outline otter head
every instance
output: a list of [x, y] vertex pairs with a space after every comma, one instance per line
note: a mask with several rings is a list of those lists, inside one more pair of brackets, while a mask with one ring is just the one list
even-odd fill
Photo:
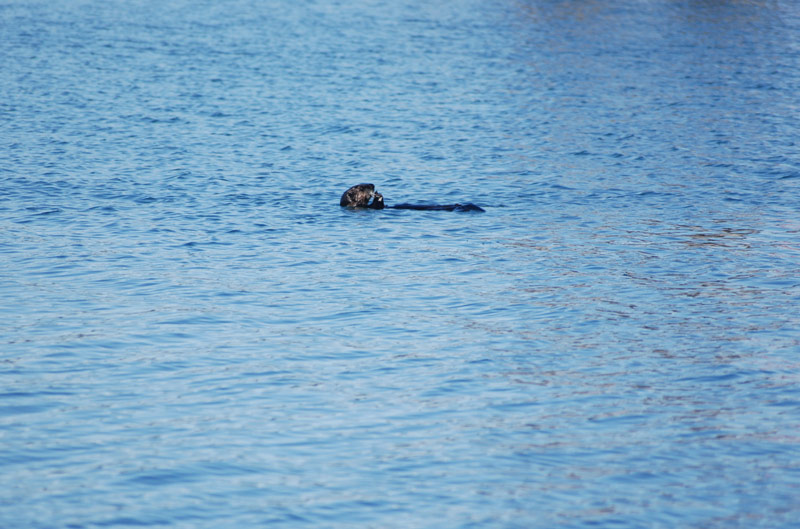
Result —
[[[375, 185], [367, 183], [353, 186], [344, 192], [340, 200], [340, 206], [345, 207], [361, 208], [382, 209], [384, 208], [383, 196], [375, 191]], [[373, 199], [371, 204], [369, 199]]]
[[370, 199], [374, 196], [375, 193], [373, 184], [364, 183], [353, 186], [344, 192], [340, 200], [340, 206], [345, 207], [368, 207]]

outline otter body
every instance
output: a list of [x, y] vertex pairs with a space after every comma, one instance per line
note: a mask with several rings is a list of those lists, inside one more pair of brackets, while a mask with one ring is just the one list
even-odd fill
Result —
[[344, 192], [340, 200], [340, 206], [344, 207], [378, 209], [400, 209], [438, 211], [475, 212], [484, 212], [485, 210], [473, 203], [444, 205], [432, 205], [412, 204], [404, 203], [393, 206], [385, 206], [383, 197], [380, 193], [376, 192], [373, 184], [366, 183], [353, 186]]
[[483, 208], [471, 203], [462, 204], [458, 203], [450, 205], [427, 205], [402, 203], [392, 206], [388, 208], [397, 209], [422, 210], [433, 211], [445, 211], [468, 212], [472, 211], [477, 212], [486, 212]]

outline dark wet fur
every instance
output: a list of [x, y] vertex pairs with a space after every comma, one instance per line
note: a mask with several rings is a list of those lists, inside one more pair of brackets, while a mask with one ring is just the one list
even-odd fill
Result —
[[373, 197], [374, 193], [374, 185], [365, 183], [353, 186], [344, 192], [340, 200], [340, 206], [345, 207], [354, 207], [359, 208], [368, 207], [370, 201]]
[[379, 193], [375, 191], [375, 185], [366, 183], [353, 186], [344, 192], [340, 200], [340, 206], [345, 207], [379, 209], [400, 209], [438, 211], [473, 212], [484, 212], [485, 210], [473, 203], [444, 205], [434, 205], [412, 204], [404, 203], [393, 206], [385, 206], [383, 196]]

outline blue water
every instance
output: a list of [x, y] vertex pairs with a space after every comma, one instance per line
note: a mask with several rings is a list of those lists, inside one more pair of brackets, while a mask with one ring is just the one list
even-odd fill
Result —
[[[800, 10], [794, 0], [523, 0], [386, 1], [5, 0], [0, 12], [0, 528], [168, 527], [485, 528], [777, 528], [800, 526]], [[339, 194], [359, 182], [373, 182], [389, 204], [475, 202], [485, 213], [340, 209]]]

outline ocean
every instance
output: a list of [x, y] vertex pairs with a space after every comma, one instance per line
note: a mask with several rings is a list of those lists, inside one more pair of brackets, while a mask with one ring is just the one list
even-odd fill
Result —
[[[0, 527], [8, 529], [129, 527], [202, 528], [798, 528], [800, 507], [800, 7], [792, 0], [455, 0], [451, 2], [298, 0], [136, 0], [0, 1]], [[485, 213], [340, 208], [341, 192], [361, 182], [373, 183], [388, 203], [476, 203]]]

